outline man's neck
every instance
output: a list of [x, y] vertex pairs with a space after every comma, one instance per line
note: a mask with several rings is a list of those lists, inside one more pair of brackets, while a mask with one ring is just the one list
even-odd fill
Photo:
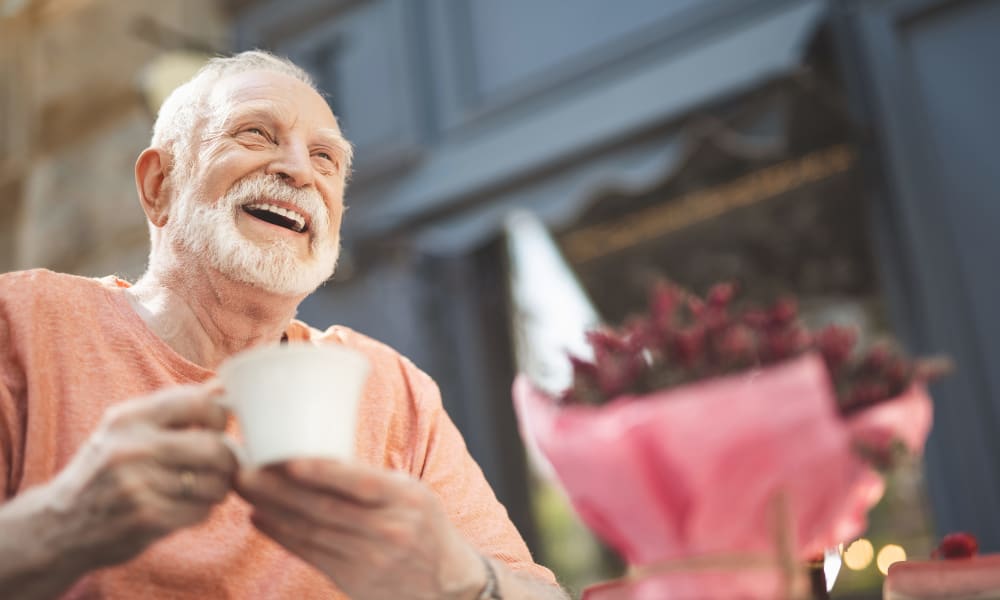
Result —
[[130, 301], [140, 316], [155, 333], [181, 356], [205, 368], [214, 369], [226, 358], [249, 347], [279, 342], [294, 316], [302, 297], [277, 295], [247, 284], [232, 281], [216, 271], [209, 269], [172, 270], [166, 273], [150, 269], [136, 284], [127, 290]]

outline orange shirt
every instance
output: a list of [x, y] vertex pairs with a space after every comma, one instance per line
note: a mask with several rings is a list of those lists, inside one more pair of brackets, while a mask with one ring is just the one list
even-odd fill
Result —
[[[114, 404], [167, 386], [207, 381], [215, 374], [181, 357], [151, 331], [132, 308], [123, 291], [129, 284], [112, 277], [98, 280], [35, 270], [0, 275], [0, 502], [53, 477], [62, 468], [97, 425], [105, 409]], [[295, 321], [287, 331], [290, 339], [342, 344], [363, 352], [373, 364], [359, 412], [356, 453], [362, 463], [405, 471], [421, 479], [440, 496], [453, 522], [475, 547], [512, 567], [554, 582], [550, 571], [533, 563], [528, 550], [466, 448], [463, 439], [443, 409], [435, 382], [394, 350], [349, 329], [335, 326], [324, 333]], [[249, 507], [233, 493], [202, 525], [169, 535], [126, 564], [99, 570], [84, 577], [66, 594], [65, 598], [297, 598], [345, 598], [327, 578], [259, 533], [249, 524]]]

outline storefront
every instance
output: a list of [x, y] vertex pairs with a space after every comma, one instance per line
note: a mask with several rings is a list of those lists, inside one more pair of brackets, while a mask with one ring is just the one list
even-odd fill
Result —
[[948, 353], [960, 367], [956, 375], [934, 387], [937, 423], [927, 451], [927, 477], [935, 529], [975, 531], [986, 550], [1000, 550], [1000, 436], [1000, 382], [992, 365], [1000, 363], [1000, 321], [990, 308], [1000, 303], [1000, 286], [989, 268], [1000, 247], [993, 230], [1000, 220], [995, 140], [1000, 139], [1000, 123], [990, 110], [1000, 102], [1000, 82], [988, 57], [1000, 55], [1000, 4], [987, 0], [901, 0], [895, 1], [747, 0], [548, 4], [517, 2], [403, 0], [322, 2], [252, 2], [238, 16], [238, 45], [266, 47], [289, 55], [313, 71], [357, 148], [357, 171], [348, 196], [344, 259], [338, 279], [308, 300], [301, 313], [313, 323], [342, 322], [393, 344], [434, 376], [472, 451], [531, 543], [536, 541], [525, 483], [524, 459], [510, 406], [509, 385], [516, 367], [503, 219], [514, 209], [529, 209], [545, 223], [603, 319], [619, 320], [641, 305], [648, 282], [662, 274], [700, 291], [713, 281], [733, 278], [753, 297], [796, 293], [808, 319], [860, 321], [867, 330], [895, 333], [915, 352]]

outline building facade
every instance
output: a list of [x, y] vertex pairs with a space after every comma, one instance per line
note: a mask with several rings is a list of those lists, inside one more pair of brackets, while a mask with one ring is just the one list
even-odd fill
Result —
[[313, 73], [356, 148], [356, 170], [349, 188], [343, 258], [337, 277], [303, 304], [302, 317], [319, 326], [339, 321], [391, 343], [434, 376], [472, 451], [529, 541], [536, 545], [524, 456], [510, 404], [510, 382], [517, 368], [503, 224], [510, 211], [527, 208], [544, 221], [602, 317], [615, 322], [637, 308], [651, 279], [663, 274], [699, 290], [715, 279], [738, 279], [753, 296], [797, 293], [808, 318], [860, 320], [868, 329], [894, 333], [915, 353], [944, 353], [956, 360], [957, 373], [934, 386], [936, 425], [927, 449], [926, 471], [934, 525], [938, 531], [975, 531], [986, 550], [1000, 550], [1000, 374], [999, 285], [989, 266], [1000, 252], [997, 153], [1000, 82], [990, 57], [1000, 56], [1000, 3], [992, 0], [663, 0], [543, 2], [521, 0], [282, 0], [128, 2], [116, 0], [9, 1], [0, 3], [0, 270], [41, 266], [89, 275], [141, 273], [147, 249], [144, 219], [133, 194], [132, 161], [147, 141], [152, 119], [141, 77], [164, 52], [264, 48], [290, 56]]
[[900, 337], [916, 353], [947, 353], [960, 365], [957, 375], [936, 385], [937, 425], [927, 451], [927, 467], [934, 521], [938, 530], [974, 529], [987, 548], [1000, 549], [997, 413], [1000, 396], [991, 365], [1000, 360], [998, 321], [988, 310], [1000, 297], [986, 261], [999, 249], [992, 233], [998, 177], [992, 165], [999, 125], [989, 109], [1000, 96], [1000, 82], [986, 57], [1000, 54], [1000, 5], [986, 0], [910, 0], [876, 1], [746, 0], [551, 3], [424, 0], [314, 1], [250, 3], [237, 18], [237, 47], [262, 46], [290, 56], [314, 72], [359, 152], [345, 234], [347, 259], [340, 280], [312, 297], [303, 311], [352, 323], [400, 346], [435, 376], [468, 442], [517, 518], [526, 513], [521, 462], [510, 411], [509, 384], [513, 369], [502, 235], [504, 216], [513, 209], [529, 208], [547, 223], [605, 319], [620, 319], [634, 308], [653, 272], [661, 272], [696, 288], [721, 277], [743, 280], [754, 293], [795, 292], [818, 318], [847, 314]]

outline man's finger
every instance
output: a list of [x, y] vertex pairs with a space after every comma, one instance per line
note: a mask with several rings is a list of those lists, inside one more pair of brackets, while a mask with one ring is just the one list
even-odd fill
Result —
[[274, 468], [254, 471], [242, 472], [238, 475], [236, 489], [248, 502], [267, 513], [285, 515], [289, 518], [301, 518], [310, 521], [313, 527], [332, 527], [343, 531], [364, 534], [370, 521], [374, 518], [372, 507], [360, 505], [352, 499], [312, 487], [304, 486], [288, 477], [283, 470]]
[[156, 536], [201, 522], [207, 517], [212, 507], [212, 503], [207, 503], [199, 499], [177, 499], [166, 496], [151, 487], [147, 487], [141, 501], [143, 509], [133, 509], [142, 529], [148, 531], [159, 532]]
[[161, 495], [177, 501], [214, 504], [223, 500], [233, 488], [231, 480], [214, 471], [196, 470], [180, 470], [158, 466], [149, 475], [152, 487]]
[[169, 388], [144, 399], [120, 405], [120, 410], [128, 418], [142, 419], [166, 428], [175, 428], [199, 426], [222, 431], [226, 427], [227, 412], [215, 401], [222, 392], [218, 385], [187, 385]]
[[355, 545], [354, 540], [343, 538], [335, 532], [325, 530], [307, 529], [280, 516], [263, 511], [255, 510], [251, 515], [251, 521], [256, 528], [295, 554], [309, 561], [320, 561], [334, 571], [339, 571], [350, 557], [345, 548], [350, 548]]
[[284, 466], [290, 478], [306, 486], [345, 497], [365, 505], [376, 506], [387, 504], [398, 496], [402, 485], [408, 482], [407, 477], [397, 472], [377, 469], [367, 466], [326, 459], [300, 459], [287, 462]]
[[175, 469], [208, 470], [230, 477], [238, 470], [239, 464], [223, 435], [212, 431], [190, 429], [188, 430], [176, 430], [154, 431], [149, 434], [153, 455], [159, 464]]

